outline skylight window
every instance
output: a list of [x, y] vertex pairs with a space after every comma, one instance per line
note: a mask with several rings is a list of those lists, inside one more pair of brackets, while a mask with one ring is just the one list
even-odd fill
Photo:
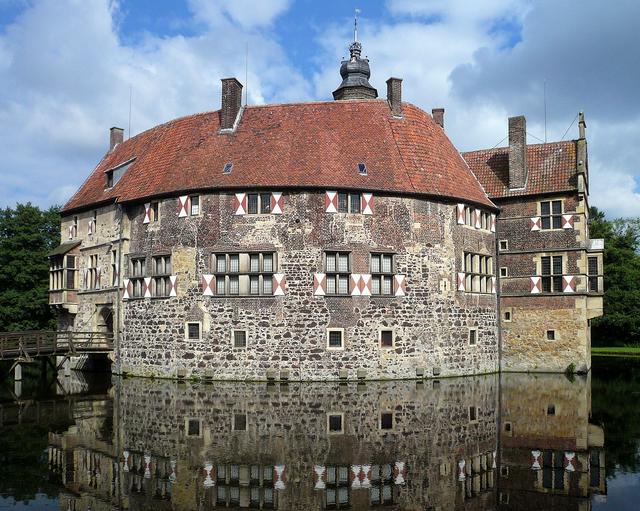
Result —
[[367, 168], [365, 164], [363, 163], [359, 163], [358, 166], [358, 170], [359, 174], [363, 175], [367, 175]]
[[225, 164], [223, 170], [223, 174], [230, 174], [233, 168], [233, 163], [229, 162]]
[[134, 162], [135, 158], [130, 160], [105, 172], [106, 180], [106, 188], [111, 188], [116, 185], [119, 180], [131, 165]]

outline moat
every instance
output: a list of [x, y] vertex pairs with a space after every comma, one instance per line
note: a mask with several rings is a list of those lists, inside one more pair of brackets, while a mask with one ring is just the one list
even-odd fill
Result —
[[26, 380], [16, 401], [15, 388], [5, 384], [0, 393], [0, 509], [119, 510], [271, 509], [292, 510], [340, 509], [443, 510], [636, 509], [640, 484], [640, 359], [595, 358], [592, 372], [586, 376], [507, 374], [419, 381], [263, 384], [223, 383], [180, 383], [168, 380], [91, 378], [79, 372], [46, 386]]

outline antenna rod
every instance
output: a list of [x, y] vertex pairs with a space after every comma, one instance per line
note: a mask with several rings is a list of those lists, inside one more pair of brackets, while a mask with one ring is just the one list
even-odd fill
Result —
[[248, 63], [249, 45], [247, 40], [246, 44], [245, 65], [245, 106], [249, 105], [248, 104]]
[[546, 145], [547, 141], [547, 112], [546, 91], [546, 80], [544, 80], [544, 142]]
[[128, 128], [128, 134], [127, 139], [131, 138], [131, 122], [132, 102], [132, 85], [130, 85], [130, 90], [129, 105], [129, 109]]

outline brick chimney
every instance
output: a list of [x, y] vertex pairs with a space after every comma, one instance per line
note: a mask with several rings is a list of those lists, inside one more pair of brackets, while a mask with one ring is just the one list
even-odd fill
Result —
[[578, 128], [579, 126], [579, 139], [585, 139], [586, 137], [586, 123], [585, 119], [584, 112], [580, 111], [578, 115], [579, 115]]
[[235, 123], [242, 104], [242, 84], [235, 78], [226, 78], [221, 80], [222, 82], [222, 101], [220, 117], [220, 130], [229, 130], [233, 129]]
[[509, 189], [524, 188], [527, 182], [526, 133], [526, 118], [523, 116], [510, 117], [508, 121], [509, 153]]
[[402, 117], [402, 91], [401, 87], [402, 79], [398, 78], [391, 77], [386, 81], [387, 85], [387, 99], [391, 109], [392, 115], [398, 117]]
[[117, 127], [110, 127], [110, 137], [109, 152], [113, 151], [114, 148], [119, 144], [123, 143], [124, 137], [124, 129]]
[[445, 109], [443, 108], [435, 108], [433, 109], [432, 110], [432, 116], [435, 122], [443, 129], [444, 129], [444, 115]]

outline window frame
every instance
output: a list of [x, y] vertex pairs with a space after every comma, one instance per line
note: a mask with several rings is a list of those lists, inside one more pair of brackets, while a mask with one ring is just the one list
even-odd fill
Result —
[[[197, 194], [194, 194], [189, 196], [189, 216], [198, 216], [200, 215], [202, 211], [201, 204], [201, 195]], [[196, 213], [194, 213], [194, 199], [196, 199], [197, 203], [197, 207], [198, 209]]]
[[[271, 199], [272, 197], [272, 192], [257, 191], [259, 192], [252, 192], [246, 193], [246, 197], [247, 205], [245, 214], [253, 216], [266, 215], [272, 215]], [[255, 200], [255, 212], [252, 211], [254, 198]]]
[[[326, 284], [326, 296], [351, 296], [350, 291], [350, 286], [352, 271], [352, 256], [350, 251], [330, 250], [326, 250], [323, 255]], [[347, 256], [347, 271], [341, 271], [340, 266], [341, 256]], [[346, 292], [339, 292], [341, 279], [346, 278]], [[330, 258], [334, 260], [333, 270], [329, 271], [329, 262]], [[329, 281], [333, 278], [333, 293], [330, 289]]]
[[[469, 346], [477, 346], [478, 344], [479, 337], [478, 332], [478, 328], [476, 327], [469, 327], [468, 330], [467, 338], [467, 342]], [[473, 338], [473, 343], [472, 341]]]
[[[346, 337], [344, 328], [332, 327], [328, 327], [326, 330], [326, 349], [329, 351], [344, 351], [346, 347]], [[335, 346], [331, 346], [330, 341], [331, 333], [334, 333], [337, 332], [341, 334], [341, 344], [339, 347]]]
[[[231, 346], [233, 350], [248, 350], [248, 342], [249, 338], [247, 329], [239, 328], [231, 328]], [[244, 346], [236, 346], [236, 333], [244, 333]]]
[[[545, 294], [563, 293], [563, 282], [565, 258], [564, 254], [558, 255], [553, 254], [549, 255], [544, 255], [540, 256], [539, 265], [540, 270], [539, 275], [541, 279], [541, 292]], [[549, 260], [549, 273], [545, 273], [545, 260]], [[559, 259], [560, 273], [556, 272], [556, 264]]]
[[[362, 214], [362, 193], [358, 192], [348, 191], [337, 191], [336, 202], [336, 212], [344, 214]], [[357, 208], [353, 208], [354, 200], [357, 205]], [[346, 201], [346, 204], [342, 201]]]
[[[172, 258], [171, 254], [157, 254], [151, 256], [151, 281], [150, 283], [151, 287], [150, 291], [153, 298], [168, 298], [170, 293], [171, 286], [170, 277], [172, 273]], [[162, 261], [163, 272], [158, 272], [158, 260]], [[158, 292], [158, 286], [161, 285], [164, 289], [164, 293], [160, 294]]]
[[[369, 254], [369, 270], [371, 277], [371, 296], [394, 296], [394, 284], [393, 279], [395, 274], [396, 260], [396, 254], [388, 252], [373, 252]], [[384, 261], [387, 256], [391, 258], [390, 268], [389, 271], [384, 271]], [[378, 271], [374, 271], [374, 259], [379, 259]], [[387, 282], [389, 282], [388, 292], [383, 292], [383, 283]], [[376, 282], [378, 282], [377, 287], [377, 292], [376, 289]]]
[[[345, 416], [344, 412], [327, 412], [326, 416], [327, 434], [332, 435], [341, 435], [345, 434]], [[331, 430], [331, 417], [340, 417], [340, 430]]]
[[[128, 274], [129, 280], [132, 286], [132, 293], [130, 297], [131, 299], [140, 298], [144, 298], [143, 285], [144, 287], [144, 279], [146, 275], [146, 256], [128, 255]], [[136, 263], [140, 263], [139, 270], [141, 271], [136, 271], [137, 268]]]
[[[564, 213], [564, 199], [552, 199], [539, 202], [540, 220], [540, 230], [548, 231], [553, 230], [562, 230], [562, 217]], [[560, 203], [560, 212], [554, 212], [554, 205]], [[548, 204], [549, 212], [545, 214], [543, 210], [545, 204]], [[544, 227], [546, 222], [548, 222], [548, 227]]]
[[[387, 327], [383, 327], [378, 330], [378, 344], [380, 349], [388, 350], [392, 350], [396, 348], [396, 341], [395, 329]], [[383, 345], [383, 333], [387, 333], [387, 332], [391, 334], [391, 345]]]
[[[472, 252], [464, 251], [462, 261], [462, 271], [465, 276], [465, 292], [477, 294], [492, 294], [492, 280], [495, 276], [494, 258], [493, 255], [483, 254]], [[468, 266], [472, 267], [469, 270]]]
[[[262, 298], [274, 296], [273, 276], [278, 272], [279, 259], [276, 250], [270, 251], [223, 252], [217, 251], [210, 252], [209, 260], [210, 268], [216, 279], [216, 285], [213, 296], [222, 297]], [[258, 293], [251, 292], [256, 278], [258, 282]], [[253, 266], [253, 260], [257, 255], [258, 261], [258, 272]], [[232, 269], [232, 258], [237, 260], [237, 268]], [[237, 292], [232, 292], [232, 287], [237, 284]]]
[[[189, 342], [202, 340], [202, 321], [186, 321], [184, 324], [185, 337], [185, 341]], [[191, 337], [189, 327], [192, 325], [197, 325], [198, 329], [198, 337]]]

